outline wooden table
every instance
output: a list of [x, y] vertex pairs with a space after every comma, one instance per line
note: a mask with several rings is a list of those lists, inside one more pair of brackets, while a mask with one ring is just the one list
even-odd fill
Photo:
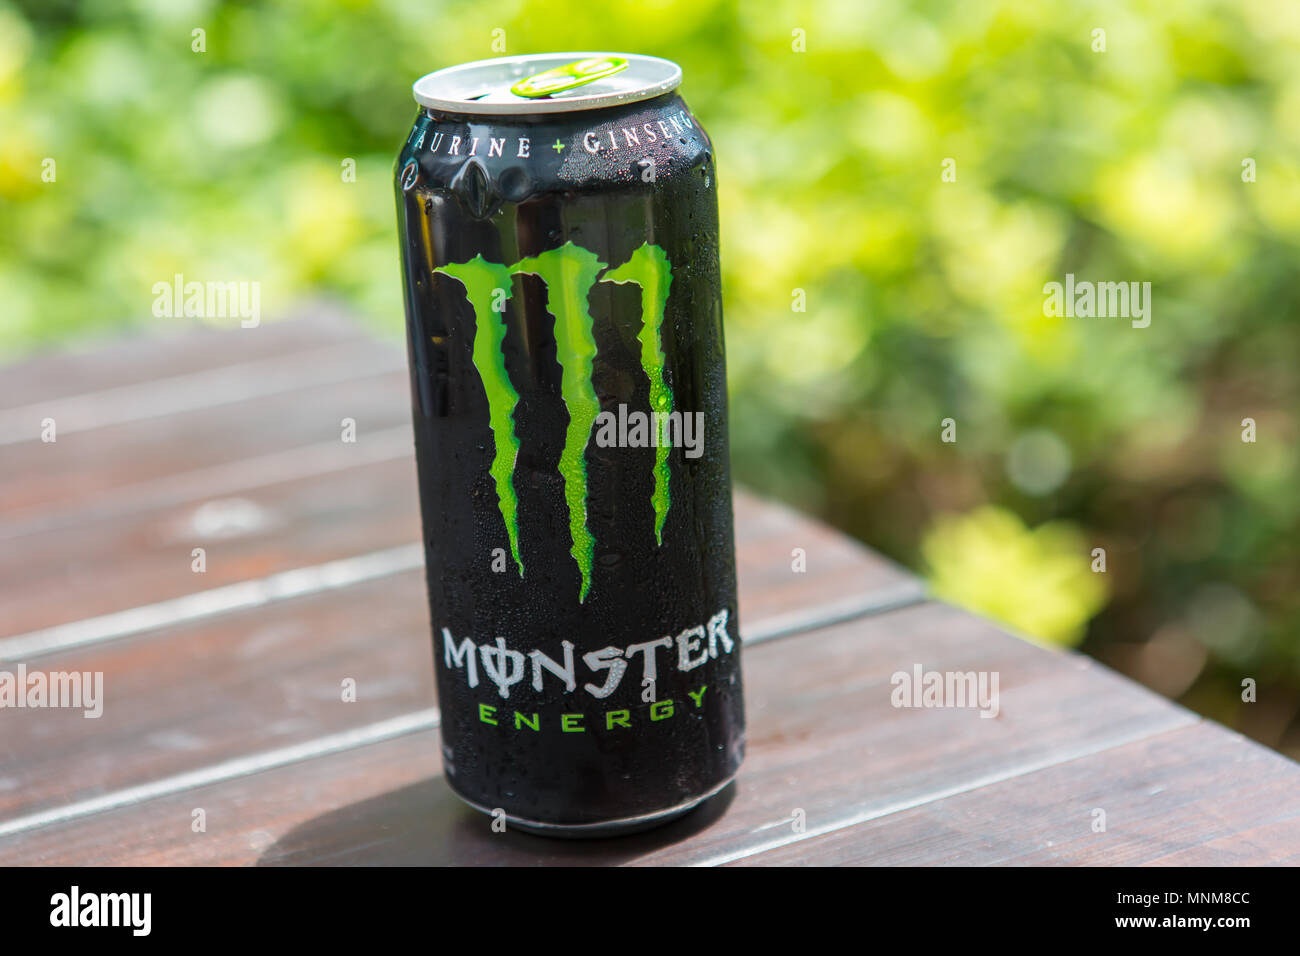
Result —
[[[0, 371], [0, 608], [0, 670], [103, 672], [104, 708], [97, 720], [72, 709], [0, 709], [0, 864], [535, 864], [583, 862], [655, 864], [1219, 864], [1300, 862], [1300, 766], [1145, 690], [1082, 656], [1037, 648], [966, 612], [927, 599], [917, 578], [828, 528], [744, 493], [736, 501], [750, 751], [737, 784], [703, 809], [663, 829], [617, 841], [564, 842], [490, 830], [488, 819], [462, 807], [442, 780], [403, 353], [323, 306], [294, 319], [247, 330], [193, 330], [46, 357]], [[991, 720], [971, 708], [901, 708], [891, 705], [892, 674], [923, 670], [998, 673], [999, 713]], [[356, 420], [356, 442], [341, 441], [342, 419]], [[806, 551], [807, 572], [792, 570], [792, 549]], [[356, 680], [356, 702], [342, 702], [342, 681]], [[55, 420], [55, 442], [41, 441], [44, 419]], [[203, 548], [206, 571], [194, 571], [194, 548]]]

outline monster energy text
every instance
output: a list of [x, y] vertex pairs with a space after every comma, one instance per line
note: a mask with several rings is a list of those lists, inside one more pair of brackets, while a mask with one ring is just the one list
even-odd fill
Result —
[[[729, 611], [723, 609], [701, 624], [686, 628], [675, 635], [631, 644], [624, 648], [608, 646], [583, 654], [581, 659], [588, 670], [603, 675], [598, 684], [587, 682], [581, 686], [591, 697], [607, 698], [617, 690], [631, 662], [639, 657], [642, 665], [640, 685], [658, 680], [659, 651], [663, 650], [677, 670], [687, 672], [732, 651], [735, 645], [727, 630]], [[509, 698], [512, 687], [524, 680], [526, 669], [531, 673], [531, 687], [537, 691], [543, 690], [545, 672], [557, 678], [566, 693], [573, 693], [578, 685], [575, 667], [574, 642], [564, 639], [559, 641], [559, 660], [537, 647], [525, 652], [510, 648], [503, 637], [476, 645], [469, 636], [458, 642], [447, 628], [442, 628], [444, 664], [448, 669], [463, 669], [470, 689], [478, 686], [480, 664], [484, 675], [496, 687], [501, 699]]]

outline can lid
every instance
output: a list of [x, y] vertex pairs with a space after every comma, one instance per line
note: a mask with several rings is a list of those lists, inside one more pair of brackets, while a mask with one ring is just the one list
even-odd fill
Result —
[[681, 81], [681, 67], [668, 60], [645, 55], [573, 52], [523, 55], [475, 61], [430, 73], [413, 84], [414, 99], [425, 107], [445, 112], [468, 114], [510, 114], [555, 113], [595, 109], [644, 100], [675, 89]]

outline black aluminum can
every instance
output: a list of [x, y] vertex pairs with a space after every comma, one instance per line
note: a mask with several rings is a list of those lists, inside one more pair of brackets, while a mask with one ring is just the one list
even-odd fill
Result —
[[560, 835], [602, 835], [644, 828], [684, 813], [729, 784], [743, 758], [744, 735], [719, 264], [715, 162], [711, 142], [676, 90], [681, 69], [664, 59], [628, 55], [552, 54], [481, 61], [433, 73], [414, 84], [420, 110], [395, 167], [419, 489], [446, 781], [468, 804], [525, 828]]

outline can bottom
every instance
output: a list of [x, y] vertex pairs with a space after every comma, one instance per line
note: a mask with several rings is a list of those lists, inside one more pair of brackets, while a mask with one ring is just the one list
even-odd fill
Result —
[[[687, 814], [731, 784], [735, 778], [734, 774], [702, 795], [661, 811], [630, 817], [584, 824], [559, 824], [530, 820], [506, 814], [505, 818], [508, 824], [535, 835], [568, 839], [601, 838], [634, 834], [666, 824]], [[495, 810], [483, 806], [457, 793], [458, 797], [470, 807], [489, 816], [495, 816]]]

